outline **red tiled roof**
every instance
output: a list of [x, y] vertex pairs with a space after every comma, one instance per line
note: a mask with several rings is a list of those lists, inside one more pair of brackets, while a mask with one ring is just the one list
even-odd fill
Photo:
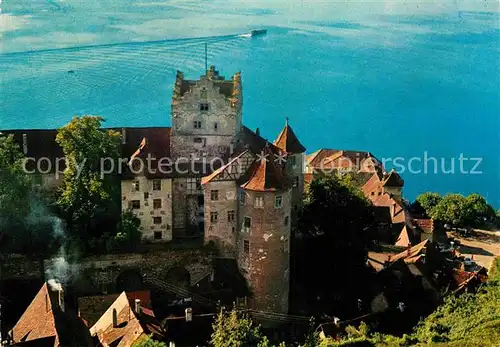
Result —
[[[142, 301], [149, 302], [149, 293], [139, 292], [131, 293], [127, 294], [123, 291], [94, 325], [90, 329], [91, 333], [97, 336], [101, 344], [105, 345], [122, 346], [130, 346], [141, 337], [146, 334], [153, 334], [157, 336], [163, 336], [164, 332], [160, 325], [157, 321], [152, 310], [147, 308], [144, 309], [139, 313], [134, 312], [132, 301], [138, 298]], [[116, 311], [117, 317], [117, 326], [113, 326], [113, 311]]]
[[59, 340], [55, 324], [55, 318], [52, 310], [53, 310], [52, 302], [49, 293], [48, 286], [45, 282], [44, 284], [12, 330], [12, 335], [15, 342], [33, 340], [52, 336], [56, 337], [55, 342], [55, 346], [58, 346]]
[[[241, 185], [242, 188], [254, 191], [279, 191], [287, 188], [287, 181], [280, 168], [274, 164], [274, 158], [268, 158], [269, 159], [264, 159], [260, 161], [256, 161], [251, 169], [250, 177], [247, 182]], [[271, 156], [271, 152], [267, 147], [265, 153]]]
[[406, 223], [405, 223], [403, 228], [396, 241], [395, 246], [407, 247], [410, 244], [415, 244], [419, 242], [420, 242], [420, 240], [415, 233], [415, 231], [411, 226]]
[[434, 223], [433, 219], [428, 218], [426, 219], [412, 219], [413, 223], [425, 232], [428, 233], [432, 233], [434, 230]]
[[428, 245], [430, 241], [426, 239], [418, 244], [394, 256], [391, 261], [394, 262], [400, 259], [404, 259], [405, 263], [410, 263], [415, 262], [421, 259], [422, 255], [425, 255], [426, 248]]
[[45, 282], [44, 284], [12, 330], [11, 331], [14, 342], [39, 340], [41, 342], [47, 342], [47, 338], [54, 338], [53, 347], [63, 346], [74, 347], [88, 346], [92, 345], [90, 335], [82, 320], [68, 310], [62, 311], [57, 302], [57, 292], [51, 290]]
[[306, 150], [304, 146], [300, 142], [291, 127], [289, 126], [287, 121], [285, 126], [280, 133], [277, 138], [273, 143], [282, 150], [287, 153], [292, 154], [304, 153]]

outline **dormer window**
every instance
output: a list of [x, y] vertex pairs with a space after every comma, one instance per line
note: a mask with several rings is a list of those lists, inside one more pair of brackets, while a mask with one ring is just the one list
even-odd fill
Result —
[[205, 112], [209, 110], [209, 104], [207, 103], [200, 103], [200, 111]]

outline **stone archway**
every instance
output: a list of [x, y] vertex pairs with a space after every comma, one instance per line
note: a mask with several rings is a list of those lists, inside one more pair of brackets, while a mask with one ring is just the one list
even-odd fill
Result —
[[129, 270], [125, 270], [120, 273], [117, 277], [115, 282], [116, 288], [119, 292], [124, 291], [129, 292], [142, 290], [144, 286], [143, 285], [143, 279], [140, 273], [136, 270], [131, 269]]

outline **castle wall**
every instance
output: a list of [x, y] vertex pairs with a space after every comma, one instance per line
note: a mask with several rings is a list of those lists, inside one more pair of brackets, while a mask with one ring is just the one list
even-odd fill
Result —
[[[213, 241], [218, 248], [222, 257], [235, 257], [236, 236], [237, 216], [238, 212], [237, 187], [235, 181], [217, 181], [204, 184], [205, 200], [205, 230], [204, 237], [205, 243]], [[212, 200], [212, 191], [217, 191], [217, 200]], [[217, 221], [213, 221], [213, 213], [217, 213]]]
[[[173, 225], [172, 216], [172, 179], [161, 179], [155, 180], [149, 179], [144, 176], [139, 176], [134, 179], [121, 181], [122, 201], [122, 210], [126, 211], [130, 209], [141, 221], [141, 226], [140, 228], [143, 240], [147, 240], [153, 242], [164, 242], [172, 240], [172, 229]], [[139, 203], [139, 208], [132, 208], [133, 203], [137, 204], [137, 200]], [[153, 189], [158, 187], [158, 183], [160, 186], [160, 190]]]
[[[245, 191], [245, 203], [240, 205], [239, 227], [237, 239], [238, 258], [238, 264], [250, 287], [254, 298], [254, 309], [284, 313], [288, 313], [289, 280], [290, 250], [291, 200], [291, 189], [286, 192], [279, 193], [269, 192], [264, 193]], [[282, 208], [275, 208], [275, 199], [278, 195], [282, 197]], [[263, 207], [255, 207], [256, 197], [263, 198]], [[250, 218], [250, 228], [245, 223], [245, 217]]]

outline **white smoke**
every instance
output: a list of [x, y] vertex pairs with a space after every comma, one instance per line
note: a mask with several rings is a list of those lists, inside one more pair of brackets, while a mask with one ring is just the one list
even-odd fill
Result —
[[47, 282], [47, 283], [52, 291], [62, 291], [63, 289], [61, 283], [53, 279], [49, 279]]

